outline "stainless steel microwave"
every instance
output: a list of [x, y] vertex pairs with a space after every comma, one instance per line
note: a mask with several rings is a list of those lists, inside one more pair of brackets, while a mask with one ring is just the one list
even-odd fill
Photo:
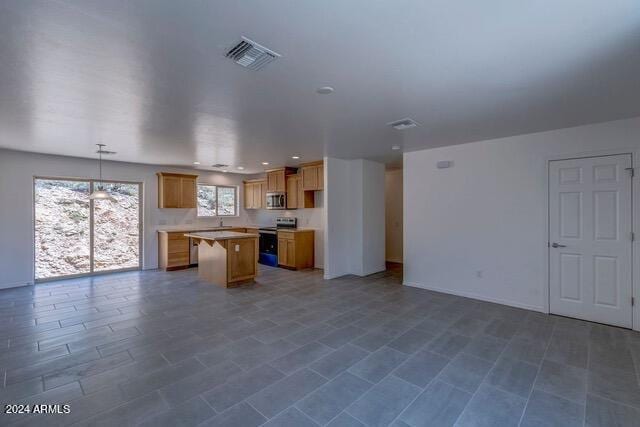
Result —
[[266, 192], [266, 209], [286, 209], [286, 192]]

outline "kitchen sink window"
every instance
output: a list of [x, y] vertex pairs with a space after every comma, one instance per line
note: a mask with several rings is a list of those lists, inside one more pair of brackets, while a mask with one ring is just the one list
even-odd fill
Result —
[[228, 216], [237, 216], [237, 187], [229, 186], [221, 186], [198, 184], [198, 199], [197, 214], [201, 217]]

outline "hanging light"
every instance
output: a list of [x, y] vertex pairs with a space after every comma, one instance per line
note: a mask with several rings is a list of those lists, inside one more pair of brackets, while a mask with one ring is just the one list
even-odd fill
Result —
[[103, 185], [102, 178], [102, 155], [104, 151], [103, 148], [106, 144], [96, 144], [98, 147], [97, 153], [99, 154], [99, 181], [96, 186], [96, 187], [89, 197], [90, 199], [95, 200], [108, 200], [113, 202], [117, 202], [116, 201], [109, 192], [105, 190]]

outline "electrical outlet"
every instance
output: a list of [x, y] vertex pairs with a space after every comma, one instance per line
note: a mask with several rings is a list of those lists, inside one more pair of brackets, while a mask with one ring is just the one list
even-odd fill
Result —
[[476, 277], [479, 278], [483, 278], [483, 270], [477, 270], [476, 273]]
[[235, 246], [235, 252], [240, 252], [240, 246], [241, 245], [237, 244]]

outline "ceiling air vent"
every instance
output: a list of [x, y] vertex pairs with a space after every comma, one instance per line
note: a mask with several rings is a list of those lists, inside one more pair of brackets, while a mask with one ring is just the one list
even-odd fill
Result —
[[405, 118], [400, 120], [399, 120], [388, 123], [387, 125], [397, 130], [403, 130], [415, 127], [416, 127], [420, 124], [409, 118]]
[[230, 166], [226, 164], [217, 163], [217, 164], [210, 165], [212, 166], [210, 167], [217, 168], [225, 168]]
[[240, 65], [251, 70], [257, 70], [261, 69], [268, 64], [281, 56], [277, 53], [272, 51], [245, 37], [242, 37], [242, 40], [228, 51], [225, 56]]

